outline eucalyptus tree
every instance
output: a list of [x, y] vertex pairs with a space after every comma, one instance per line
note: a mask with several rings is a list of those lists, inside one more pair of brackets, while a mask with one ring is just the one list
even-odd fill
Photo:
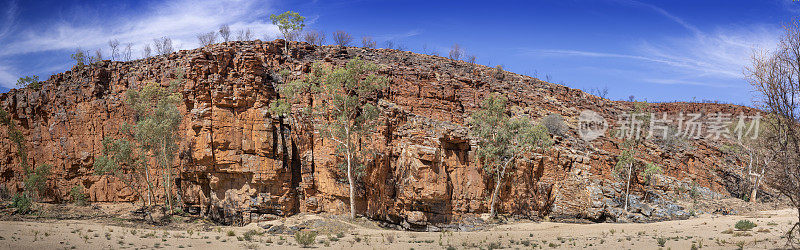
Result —
[[370, 141], [378, 122], [379, 110], [375, 96], [384, 88], [387, 82], [386, 78], [378, 74], [379, 67], [372, 63], [357, 58], [350, 61], [343, 67], [330, 70], [321, 68], [315, 69], [318, 79], [325, 79], [321, 83], [319, 90], [323, 96], [327, 97], [321, 101], [315, 113], [318, 120], [320, 134], [337, 144], [336, 154], [346, 160], [339, 167], [346, 172], [349, 187], [350, 209], [350, 217], [355, 219], [355, 185], [356, 179], [363, 175], [366, 159], [372, 152], [370, 145], [360, 145], [366, 141]]
[[470, 134], [478, 139], [478, 146], [477, 154], [482, 163], [484, 171], [494, 179], [494, 187], [491, 195], [490, 214], [493, 218], [497, 216], [496, 205], [501, 186], [506, 176], [510, 165], [536, 148], [546, 148], [554, 144], [543, 125], [534, 125], [529, 118], [520, 116], [510, 117], [507, 107], [507, 98], [497, 94], [490, 94], [482, 103], [481, 108], [471, 114], [469, 123], [471, 127]]
[[301, 16], [296, 12], [291, 11], [287, 11], [279, 15], [274, 14], [270, 15], [270, 19], [273, 25], [276, 25], [283, 36], [286, 44], [285, 48], [285, 52], [288, 56], [288, 42], [291, 38], [295, 37], [297, 33], [302, 31], [305, 26], [305, 17]]
[[146, 183], [148, 204], [152, 203], [155, 198], [153, 185], [154, 177], [147, 162], [155, 162], [160, 169], [163, 191], [166, 199], [164, 202], [170, 213], [174, 211], [172, 188], [174, 184], [173, 170], [174, 162], [178, 152], [178, 139], [179, 125], [182, 119], [182, 115], [178, 108], [182, 98], [178, 88], [183, 79], [183, 74], [179, 73], [177, 79], [170, 82], [169, 87], [163, 87], [158, 83], [148, 83], [140, 89], [129, 89], [126, 94], [126, 103], [134, 112], [137, 118], [134, 124], [124, 124], [121, 130], [124, 136], [118, 139], [105, 138], [103, 142], [103, 154], [95, 160], [95, 171], [99, 174], [108, 174], [119, 176], [130, 187], [137, 190], [133, 183]]

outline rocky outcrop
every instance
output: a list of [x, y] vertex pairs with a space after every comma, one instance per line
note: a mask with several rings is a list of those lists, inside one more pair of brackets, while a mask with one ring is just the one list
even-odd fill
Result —
[[[351, 48], [290, 43], [291, 58], [282, 55], [284, 43], [279, 40], [271, 42], [231, 42], [128, 62], [102, 62], [51, 76], [40, 90], [22, 89], [0, 94], [0, 107], [10, 113], [13, 121], [24, 134], [31, 164], [51, 164], [54, 172], [47, 181], [51, 191], [43, 198], [56, 202], [66, 200], [69, 188], [77, 184], [87, 187], [91, 202], [137, 201], [135, 193], [114, 177], [93, 175], [93, 161], [101, 152], [102, 138], [120, 138], [120, 125], [134, 121], [133, 112], [124, 106], [125, 91], [150, 82], [166, 84], [182, 75], [183, 113], [177, 183], [180, 198], [190, 212], [207, 215], [227, 223], [307, 212], [345, 213], [348, 209], [347, 190], [332, 143], [314, 134], [309, 124], [270, 114], [267, 105], [277, 97], [275, 89], [277, 82], [302, 78], [316, 60], [336, 67], [357, 56], [380, 65], [392, 84], [380, 95], [381, 124], [370, 145], [377, 151], [370, 160], [357, 191], [359, 213], [375, 219], [419, 229], [486, 212], [492, 184], [475, 155], [475, 141], [468, 136], [465, 120], [489, 92], [503, 93], [513, 102], [514, 112], [538, 119], [552, 113], [562, 114], [571, 128], [568, 135], [555, 137], [555, 147], [530, 153], [526, 159], [517, 161], [501, 189], [500, 212], [532, 217], [577, 218], [598, 221], [621, 218], [636, 221], [667, 219], [681, 209], [637, 206], [634, 215], [621, 215], [622, 190], [613, 170], [621, 141], [606, 136], [588, 143], [578, 139], [575, 130], [580, 110], [594, 110], [610, 120], [634, 108], [630, 103], [605, 100], [573, 89], [532, 78], [469, 63], [396, 50]], [[678, 183], [694, 183], [716, 195], [732, 195], [720, 172], [733, 173], [742, 162], [726, 160], [714, 141], [691, 140], [692, 151], [670, 152], [649, 141], [642, 148], [652, 162], [662, 165], [664, 177]], [[23, 173], [6, 128], [0, 126], [0, 181], [11, 193], [23, 189]], [[755, 111], [734, 105], [674, 103], [651, 105], [653, 111]], [[678, 195], [669, 185], [645, 187], [643, 176], [635, 176], [633, 192], [640, 198]], [[278, 74], [288, 69], [288, 77]]]

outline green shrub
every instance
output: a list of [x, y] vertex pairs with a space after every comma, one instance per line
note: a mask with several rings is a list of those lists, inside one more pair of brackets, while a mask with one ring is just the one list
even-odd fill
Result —
[[35, 75], [31, 76], [20, 77], [17, 81], [17, 86], [22, 88], [29, 87], [33, 88], [38, 90], [41, 86], [41, 84], [39, 81], [39, 77]]
[[32, 171], [28, 171], [28, 177], [24, 180], [25, 187], [27, 192], [34, 192], [39, 195], [43, 195], [46, 189], [46, 184], [47, 178], [50, 174], [51, 166], [47, 164], [42, 164], [37, 167]]
[[660, 247], [664, 247], [667, 240], [666, 238], [661, 237], [657, 239], [657, 242]]
[[743, 231], [748, 231], [752, 229], [757, 226], [756, 224], [748, 220], [740, 220], [735, 224], [735, 228], [738, 230]]
[[86, 64], [90, 64], [89, 59], [86, 54], [86, 52], [81, 49], [77, 49], [75, 53], [70, 55], [71, 59], [75, 60], [77, 69], [82, 69]]
[[263, 236], [264, 232], [260, 232], [255, 230], [249, 230], [243, 234], [244, 240], [248, 241], [252, 241], [253, 239], [253, 237], [251, 236], [257, 235], [261, 236], [262, 234]]
[[81, 185], [77, 185], [73, 187], [72, 187], [69, 193], [69, 194], [72, 199], [73, 204], [80, 206], [84, 206], [88, 204], [88, 198], [86, 194], [85, 195], [84, 187]]
[[0, 124], [7, 126], [11, 123], [10, 119], [9, 114], [6, 110], [0, 109]]
[[16, 209], [16, 213], [21, 214], [26, 214], [32, 211], [32, 201], [30, 197], [26, 194], [24, 193], [22, 194], [15, 194], [12, 200], [12, 204], [11, 206]]
[[301, 231], [299, 231], [295, 233], [294, 237], [297, 243], [303, 246], [304, 247], [308, 247], [313, 245], [315, 241], [316, 235], [317, 237], [317, 232], [311, 231], [305, 232]]

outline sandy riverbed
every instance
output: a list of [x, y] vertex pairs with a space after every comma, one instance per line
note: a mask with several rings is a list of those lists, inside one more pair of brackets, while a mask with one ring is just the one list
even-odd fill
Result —
[[[313, 247], [325, 249], [445, 249], [450, 246], [456, 249], [486, 249], [493, 247], [528, 249], [570, 249], [574, 248], [601, 249], [689, 249], [693, 246], [705, 249], [734, 249], [742, 246], [746, 249], [758, 249], [782, 247], [786, 241], [781, 237], [797, 219], [796, 209], [757, 212], [748, 216], [731, 216], [703, 215], [688, 220], [641, 224], [575, 224], [544, 222], [516, 223], [496, 226], [488, 230], [476, 232], [411, 232], [390, 230], [313, 215], [302, 215], [269, 222], [274, 225], [291, 225], [310, 220], [323, 220], [337, 226], [322, 230]], [[165, 229], [142, 225], [138, 227], [121, 226], [88, 220], [49, 220], [45, 221], [0, 221], [0, 249], [145, 249], [160, 248], [175, 249], [180, 248], [203, 249], [266, 249], [281, 248], [296, 249], [300, 248], [292, 235], [272, 235], [253, 223], [243, 227], [194, 227]], [[748, 232], [730, 231], [736, 222], [744, 219], [755, 222], [758, 226]], [[663, 239], [663, 247], [659, 245], [659, 239]]]

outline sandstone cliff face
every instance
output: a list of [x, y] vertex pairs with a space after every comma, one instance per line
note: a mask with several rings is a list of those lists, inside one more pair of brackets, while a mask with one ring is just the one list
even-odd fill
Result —
[[[653, 220], [673, 218], [680, 209], [667, 209], [666, 197], [681, 197], [676, 188], [695, 182], [709, 196], [740, 195], [729, 180], [743, 181], [734, 168], [742, 163], [726, 158], [713, 141], [690, 140], [693, 150], [673, 153], [648, 142], [642, 149], [665, 170], [651, 189], [644, 189], [642, 177], [635, 176], [634, 193], [641, 197], [647, 191], [663, 199], [650, 198], [635, 214], [621, 215], [622, 186], [612, 170], [621, 146], [619, 140], [602, 137], [589, 143], [580, 142], [574, 132], [580, 110], [594, 110], [610, 120], [632, 108], [630, 103], [608, 101], [577, 90], [527, 77], [464, 62], [394, 50], [310, 46], [304, 43], [291, 43], [291, 58], [283, 57], [283, 41], [232, 42], [129, 62], [105, 62], [51, 76], [40, 90], [22, 89], [0, 94], [0, 108], [8, 110], [18, 128], [23, 132], [29, 149], [28, 160], [33, 164], [52, 164], [54, 173], [47, 181], [51, 191], [43, 198], [56, 202], [66, 200], [69, 188], [80, 183], [87, 188], [91, 202], [136, 201], [135, 193], [113, 177], [93, 175], [93, 161], [101, 152], [101, 139], [118, 137], [121, 124], [133, 121], [132, 111], [124, 106], [125, 91], [148, 82], [166, 83], [184, 73], [181, 136], [177, 189], [190, 212], [201, 213], [228, 223], [246, 221], [270, 214], [282, 216], [303, 212], [347, 212], [347, 185], [341, 181], [331, 142], [315, 135], [308, 124], [269, 114], [267, 105], [277, 97], [275, 89], [281, 70], [290, 70], [289, 79], [302, 78], [315, 60], [338, 66], [357, 56], [380, 65], [391, 83], [378, 102], [384, 111], [372, 145], [378, 153], [371, 159], [357, 193], [359, 214], [413, 228], [456, 221], [463, 217], [487, 212], [492, 180], [484, 174], [474, 154], [475, 144], [463, 123], [487, 93], [502, 92], [513, 102], [515, 113], [526, 114], [537, 119], [552, 113], [562, 114], [572, 129], [567, 136], [555, 138], [557, 145], [546, 151], [531, 152], [529, 159], [517, 161], [501, 191], [500, 212], [529, 216], [550, 216], [562, 218]], [[0, 126], [0, 181], [11, 193], [23, 189], [21, 168], [6, 128]], [[679, 103], [654, 105], [653, 111], [754, 112], [741, 106]]]

